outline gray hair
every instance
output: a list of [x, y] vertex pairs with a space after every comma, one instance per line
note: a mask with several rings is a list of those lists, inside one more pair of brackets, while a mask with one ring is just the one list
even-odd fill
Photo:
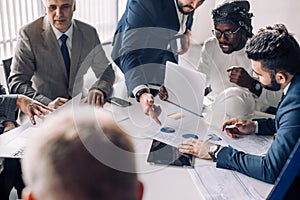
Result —
[[[47, 0], [42, 0], [43, 3], [46, 8], [47, 6]], [[72, 4], [74, 4], [76, 0], [71, 0], [72, 2]]]

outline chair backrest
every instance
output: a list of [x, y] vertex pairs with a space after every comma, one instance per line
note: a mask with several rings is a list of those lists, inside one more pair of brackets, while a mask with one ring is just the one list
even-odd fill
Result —
[[[4, 73], [7, 87], [8, 88], [8, 78], [11, 71], [11, 68], [12, 58], [7, 58], [9, 59], [2, 60], [3, 64]], [[9, 88], [8, 90], [8, 94], [9, 92]]]

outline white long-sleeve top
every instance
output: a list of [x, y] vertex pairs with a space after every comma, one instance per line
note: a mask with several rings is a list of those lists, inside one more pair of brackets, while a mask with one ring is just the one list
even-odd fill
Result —
[[[205, 41], [200, 54], [200, 59], [197, 70], [206, 74], [207, 76], [207, 84], [210, 84], [213, 91], [210, 95], [211, 98], [215, 98], [219, 93], [230, 87], [241, 87], [229, 81], [229, 75], [227, 69], [232, 66], [236, 66], [243, 67], [251, 76], [252, 74], [251, 61], [247, 56], [245, 52], [245, 48], [238, 51], [235, 51], [230, 54], [224, 54], [219, 46], [218, 40], [214, 36]], [[259, 98], [255, 98], [256, 106], [257, 110], [261, 111], [265, 108], [269, 106], [277, 107], [282, 95], [282, 91], [278, 91], [276, 92], [264, 89], [263, 90]], [[252, 93], [246, 88], [244, 88], [245, 92]]]

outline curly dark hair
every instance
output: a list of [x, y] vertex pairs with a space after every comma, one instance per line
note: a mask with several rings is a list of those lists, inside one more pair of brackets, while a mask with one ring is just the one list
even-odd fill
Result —
[[254, 16], [253, 13], [249, 12], [250, 8], [250, 3], [247, 1], [235, 1], [233, 2], [227, 2], [212, 10], [212, 17], [215, 25], [216, 24], [232, 24], [242, 28], [246, 30], [246, 36], [250, 39], [253, 35], [252, 30], [253, 30], [251, 17], [252, 18]]
[[300, 69], [300, 48], [298, 43], [291, 33], [290, 34], [284, 24], [276, 24], [273, 26], [268, 26], [264, 29], [260, 29], [257, 34], [256, 34], [247, 42], [246, 47], [246, 52], [249, 58], [253, 60], [260, 61], [263, 67], [270, 70], [277, 72], [278, 70], [288, 72], [292, 74], [296, 74]]

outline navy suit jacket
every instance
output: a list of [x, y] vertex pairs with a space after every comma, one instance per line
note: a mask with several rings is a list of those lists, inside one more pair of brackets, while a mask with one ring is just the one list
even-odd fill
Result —
[[217, 167], [235, 170], [260, 180], [270, 183], [274, 183], [282, 169], [298, 140], [300, 136], [300, 75], [295, 75], [285, 96], [279, 106], [274, 120], [270, 119], [266, 120], [267, 119], [258, 120], [259, 135], [277, 133], [275, 139], [272, 144], [267, 153], [266, 156], [261, 156], [246, 154], [229, 147], [222, 148], [218, 154], [217, 161]]
[[[113, 43], [112, 58], [124, 74], [129, 95], [136, 86], [149, 83], [162, 84], [164, 80], [165, 68], [166, 61], [177, 62], [177, 59], [172, 52], [168, 50], [168, 45], [178, 32], [180, 28], [180, 25], [174, 0], [128, 0], [125, 12], [118, 24], [115, 34]], [[188, 17], [186, 24], [186, 29], [191, 29], [193, 18], [193, 12]]]

